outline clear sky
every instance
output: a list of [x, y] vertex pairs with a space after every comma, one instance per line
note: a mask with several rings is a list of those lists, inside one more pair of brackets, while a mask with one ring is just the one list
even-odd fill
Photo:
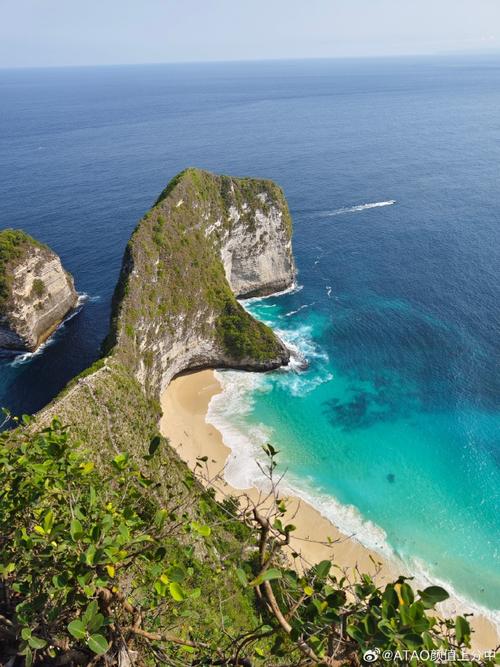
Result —
[[500, 0], [0, 0], [0, 67], [136, 63], [224, 60], [323, 57], [368, 56], [500, 50]]

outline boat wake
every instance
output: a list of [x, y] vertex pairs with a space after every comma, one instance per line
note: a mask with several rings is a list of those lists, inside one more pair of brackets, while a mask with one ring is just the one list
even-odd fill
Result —
[[396, 200], [388, 200], [379, 202], [367, 203], [350, 207], [345, 207], [331, 211], [322, 213], [322, 217], [332, 217], [345, 214], [359, 212], [375, 208], [390, 206], [396, 204]]

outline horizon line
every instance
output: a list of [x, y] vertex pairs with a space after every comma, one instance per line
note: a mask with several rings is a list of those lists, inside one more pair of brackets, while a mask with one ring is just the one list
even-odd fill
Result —
[[231, 64], [260, 63], [296, 62], [313, 61], [352, 60], [392, 60], [414, 58], [449, 57], [469, 56], [473, 57], [484, 56], [500, 56], [500, 49], [490, 50], [440, 51], [413, 53], [389, 54], [354, 55], [311, 56], [295, 57], [255, 58], [218, 59], [208, 60], [187, 60], [155, 61], [111, 63], [106, 63], [34, 65], [0, 65], [0, 70], [32, 70], [55, 69], [74, 69], [120, 67], [160, 66], [171, 65], [196, 65]]

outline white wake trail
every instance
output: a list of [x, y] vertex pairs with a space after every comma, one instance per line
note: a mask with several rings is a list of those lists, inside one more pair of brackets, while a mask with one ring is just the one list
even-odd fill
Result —
[[393, 205], [397, 203], [396, 200], [388, 200], [386, 201], [367, 203], [350, 207], [346, 207], [323, 213], [323, 217], [331, 217], [344, 214], [364, 211], [365, 210]]

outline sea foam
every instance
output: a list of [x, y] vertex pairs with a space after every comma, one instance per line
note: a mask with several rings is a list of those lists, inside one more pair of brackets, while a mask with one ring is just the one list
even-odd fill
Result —
[[261, 447], [272, 438], [272, 430], [263, 424], [251, 425], [245, 420], [251, 412], [254, 404], [253, 393], [257, 391], [268, 391], [263, 375], [238, 371], [216, 371], [215, 376], [222, 388], [222, 392], [212, 397], [207, 412], [206, 421], [216, 427], [222, 435], [224, 443], [230, 448], [231, 452], [226, 462], [224, 470], [225, 477], [232, 486], [238, 489], [245, 489], [253, 486], [262, 487], [265, 483], [265, 478], [257, 462], [262, 454]]
[[[254, 486], [263, 490], [266, 486], [266, 479], [261, 468], [267, 463], [261, 447], [273, 439], [273, 429], [261, 423], [251, 424], [247, 419], [254, 407], [254, 392], [268, 392], [270, 388], [265, 375], [235, 371], [216, 371], [215, 375], [222, 388], [222, 392], [211, 398], [206, 417], [206, 421], [216, 427], [221, 434], [225, 444], [231, 451], [226, 463], [224, 473], [229, 484], [238, 489], [245, 489]], [[354, 506], [341, 504], [333, 496], [312, 488], [313, 483], [311, 479], [300, 479], [288, 473], [281, 483], [282, 492], [300, 498], [315, 508], [345, 535], [354, 538], [362, 544], [386, 557], [394, 557], [394, 553], [386, 540], [386, 534], [382, 529], [364, 518]]]

